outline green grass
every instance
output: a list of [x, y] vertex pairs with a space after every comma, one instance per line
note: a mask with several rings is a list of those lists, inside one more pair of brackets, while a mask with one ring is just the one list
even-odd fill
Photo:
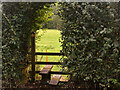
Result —
[[[47, 48], [48, 53], [49, 52], [60, 52], [61, 48], [60, 45], [62, 44], [59, 42], [59, 38], [61, 37], [60, 31], [59, 30], [47, 29], [46, 31], [42, 31], [42, 30], [37, 31], [38, 35], [37, 33], [36, 37], [41, 36], [41, 37], [36, 39], [37, 43], [36, 44], [36, 51], [44, 51], [45, 52]], [[40, 35], [43, 34], [42, 36]]]
[[[47, 52], [60, 52], [61, 48], [62, 50], [61, 46], [61, 42], [60, 44], [59, 39], [61, 36], [60, 32], [61, 31], [52, 29], [49, 29], [45, 30], [38, 30], [36, 36], [36, 52], [46, 52], [47, 49]], [[60, 61], [60, 58], [62, 57], [58, 56], [38, 56], [40, 55], [36, 56], [36, 61], [39, 61], [46, 62], [46, 57], [48, 57], [48, 62], [56, 62]], [[52, 71], [61, 71], [62, 67], [61, 69], [60, 65], [58, 66], [59, 65], [54, 65], [52, 69]], [[45, 65], [36, 65], [36, 71], [40, 71]]]
[[[60, 31], [58, 30], [49, 29], [45, 30], [38, 30], [36, 36], [36, 52], [46, 52], [47, 49], [47, 52], [60, 52], [61, 48], [60, 45], [61, 47], [61, 42], [60, 44], [59, 39], [61, 36]], [[46, 58], [48, 57], [48, 62], [56, 62], [60, 61], [60, 58], [62, 57], [56, 56], [36, 56], [36, 61], [39, 61], [46, 62]], [[60, 69], [60, 67], [58, 66], [54, 66], [52, 70], [53, 71], [59, 71]], [[41, 70], [42, 69], [44, 65], [36, 65], [36, 69], [39, 70], [40, 69]]]

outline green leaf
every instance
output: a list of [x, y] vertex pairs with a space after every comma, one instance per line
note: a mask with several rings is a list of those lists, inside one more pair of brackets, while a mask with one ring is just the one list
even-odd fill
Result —
[[97, 61], [101, 62], [104, 61], [100, 58], [98, 58]]

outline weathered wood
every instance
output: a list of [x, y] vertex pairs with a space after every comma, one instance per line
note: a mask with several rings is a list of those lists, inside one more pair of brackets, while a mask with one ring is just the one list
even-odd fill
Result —
[[51, 79], [49, 84], [52, 85], [58, 85], [58, 83], [61, 77], [61, 75], [53, 75], [52, 79]]
[[[65, 72], [55, 71], [51, 71], [48, 73], [53, 74], [60, 74], [67, 75], [71, 75], [71, 73]], [[40, 72], [41, 71], [35, 71], [35, 73], [39, 73], [41, 76], [42, 74], [40, 74]], [[31, 70], [30, 73], [32, 72]]]
[[35, 34], [36, 33], [32, 32], [31, 43], [31, 52], [32, 64], [32, 70], [31, 77], [33, 83], [35, 80]]
[[65, 55], [63, 53], [59, 53], [47, 52], [36, 52], [35, 55], [53, 55], [51, 56], [56, 55]]
[[71, 75], [71, 73], [65, 72], [55, 71], [51, 71], [50, 74], [60, 74], [67, 75]]
[[[54, 71], [50, 71], [50, 74], [61, 74], [66, 75], [70, 75], [70, 73], [66, 72]], [[39, 73], [41, 76], [40, 71], [35, 71], [35, 73]], [[31, 73], [33, 71], [28, 71]]]
[[43, 70], [44, 69], [52, 69], [53, 65], [48, 65], [44, 66]]
[[61, 65], [63, 63], [59, 62], [36, 62], [36, 64], [44, 64], [47, 65], [45, 64], [54, 65]]
[[45, 83], [49, 80], [50, 80], [51, 74], [49, 73], [51, 70], [53, 66], [54, 65], [48, 65], [44, 66], [44, 67], [39, 73], [41, 76], [42, 74], [42, 82]]
[[59, 81], [59, 83], [68, 83], [68, 81]]
[[54, 65], [47, 65], [45, 66], [44, 67], [39, 73], [42, 75], [43, 74], [48, 74], [51, 70], [53, 66]]
[[48, 74], [50, 71], [50, 69], [42, 69], [40, 72], [41, 76], [43, 74]]

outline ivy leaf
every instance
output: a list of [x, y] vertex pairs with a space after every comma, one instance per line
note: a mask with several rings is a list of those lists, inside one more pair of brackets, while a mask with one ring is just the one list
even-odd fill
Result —
[[98, 58], [97, 61], [101, 62], [104, 61], [100, 58]]

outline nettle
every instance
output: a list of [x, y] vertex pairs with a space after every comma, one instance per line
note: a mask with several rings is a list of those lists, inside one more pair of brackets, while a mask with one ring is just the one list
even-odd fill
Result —
[[66, 54], [65, 55], [62, 59], [64, 62], [64, 68], [67, 67], [69, 71], [70, 72], [71, 72], [76, 79], [77, 81], [81, 78], [86, 81], [91, 81], [94, 83], [98, 83], [104, 86], [108, 86], [108, 87], [112, 84], [119, 84], [120, 80], [119, 78], [120, 68], [120, 29], [119, 25], [120, 23], [120, 19], [118, 11], [118, 3], [86, 3], [88, 2], [84, 3], [79, 2], [77, 3], [61, 3], [61, 7], [62, 7], [59, 13], [59, 14], [64, 21], [64, 26], [62, 30], [62, 35], [61, 39], [62, 45], [62, 52]]

